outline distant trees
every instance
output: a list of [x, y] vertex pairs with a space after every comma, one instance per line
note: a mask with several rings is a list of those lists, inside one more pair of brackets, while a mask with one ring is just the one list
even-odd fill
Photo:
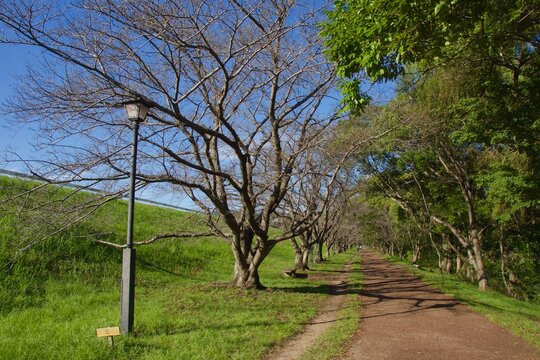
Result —
[[[328, 145], [333, 140], [329, 138], [323, 148], [318, 152], [310, 152], [304, 164], [304, 173], [299, 177], [285, 198], [283, 212], [277, 212], [285, 222], [302, 224], [307, 229], [300, 233], [298, 237], [291, 240], [295, 254], [295, 270], [307, 270], [309, 257], [316, 262], [322, 262], [324, 245], [330, 247], [335, 239], [337, 229], [341, 226], [346, 212], [348, 200], [347, 189], [350, 185], [350, 174], [344, 160], [348, 159], [348, 154], [340, 154], [333, 149], [329, 149]], [[336, 164], [337, 160], [341, 164]]]
[[[331, 92], [335, 84], [335, 71], [324, 55], [316, 26], [322, 10], [300, 2], [282, 1], [136, 1], [92, 0], [80, 2], [1, 1], [2, 42], [35, 46], [43, 51], [42, 65], [32, 69], [21, 85], [18, 97], [10, 103], [10, 109], [21, 121], [39, 124], [41, 140], [51, 151], [51, 157], [32, 167], [32, 171], [44, 178], [87, 184], [116, 182], [128, 178], [130, 133], [129, 125], [116, 105], [132, 98], [142, 98], [152, 107], [148, 122], [141, 127], [140, 164], [137, 179], [138, 189], [153, 183], [182, 188], [207, 215], [207, 222], [214, 234], [228, 240], [236, 260], [233, 284], [242, 287], [261, 287], [258, 272], [259, 266], [277, 243], [303, 234], [322, 215], [318, 213], [292, 218], [277, 236], [269, 233], [272, 220], [289, 192], [304, 176], [301, 164], [307, 153], [321, 144], [338, 117]], [[321, 175], [328, 190], [336, 172], [337, 161]], [[322, 191], [317, 210], [324, 211], [327, 198]], [[179, 234], [160, 234], [160, 238]]]

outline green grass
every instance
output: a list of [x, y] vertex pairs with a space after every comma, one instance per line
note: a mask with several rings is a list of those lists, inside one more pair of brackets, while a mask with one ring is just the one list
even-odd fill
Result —
[[357, 330], [360, 324], [360, 299], [359, 292], [362, 286], [362, 275], [360, 271], [360, 260], [359, 256], [354, 256], [352, 264], [352, 271], [350, 274], [347, 293], [347, 299], [338, 314], [338, 319], [335, 324], [329, 329], [318, 339], [316, 344], [312, 347], [302, 356], [301, 360], [326, 360], [336, 358], [342, 351], [345, 344]]
[[540, 305], [535, 303], [520, 301], [509, 297], [494, 291], [481, 291], [473, 284], [467, 282], [452, 274], [448, 274], [413, 268], [409, 263], [403, 262], [394, 257], [385, 257], [389, 260], [404, 265], [411, 271], [425, 281], [447, 294], [451, 295], [474, 310], [484, 315], [492, 321], [506, 328], [529, 343], [540, 348]]
[[[282, 289], [267, 291], [249, 291], [230, 288], [223, 283], [209, 283], [193, 284], [193, 279], [186, 281], [174, 275], [158, 275], [139, 266], [136, 297], [136, 315], [135, 336], [128, 338], [120, 338], [112, 352], [107, 348], [106, 341], [95, 337], [95, 328], [117, 325], [119, 321], [118, 286], [108, 289], [99, 289], [75, 280], [71, 284], [52, 279], [46, 286], [47, 294], [42, 305], [8, 313], [0, 319], [0, 358], [13, 359], [70, 359], [74, 358], [87, 359], [109, 358], [120, 359], [257, 359], [270, 346], [299, 330], [304, 322], [314, 316], [319, 299], [325, 295], [294, 292], [296, 286], [313, 286], [317, 284], [306, 284], [304, 280], [284, 280], [274, 277], [273, 271], [263, 271], [262, 281], [267, 285]], [[284, 259], [276, 257], [269, 259], [267, 266], [284, 267], [290, 264]]]
[[[12, 261], [15, 249], [20, 245], [18, 232], [25, 217], [19, 218], [9, 207], [0, 214], [0, 359], [257, 359], [282, 340], [300, 331], [304, 323], [315, 315], [326, 294], [323, 281], [283, 278], [282, 271], [291, 267], [294, 260], [293, 250], [287, 241], [276, 246], [260, 269], [261, 282], [270, 288], [266, 291], [242, 290], [229, 287], [234, 263], [229, 244], [220, 239], [168, 240], [138, 248], [135, 311], [135, 335], [117, 337], [114, 348], [109, 350], [106, 339], [95, 337], [95, 328], [119, 325], [120, 251], [91, 241], [95, 237], [120, 243], [124, 242], [127, 206], [124, 201], [116, 201], [103, 207], [86, 221], [35, 246]], [[177, 211], [138, 204], [136, 210], [135, 240], [143, 240], [158, 232], [200, 229], [197, 216]], [[0, 199], [32, 184], [0, 177]], [[323, 270], [342, 266], [347, 257], [341, 255], [317, 268]], [[65, 194], [64, 190], [52, 190], [44, 195], [48, 197]], [[80, 194], [81, 199], [91, 195]]]

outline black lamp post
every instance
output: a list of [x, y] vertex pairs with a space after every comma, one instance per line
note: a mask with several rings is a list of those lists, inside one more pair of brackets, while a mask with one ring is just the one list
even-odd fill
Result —
[[124, 103], [128, 118], [131, 122], [133, 131], [132, 152], [129, 193], [128, 212], [127, 237], [126, 247], [123, 249], [122, 268], [121, 301], [121, 333], [127, 334], [132, 332], [134, 320], [135, 272], [136, 251], [133, 247], [133, 233], [134, 209], [136, 172], [138, 141], [138, 132], [140, 123], [145, 121], [148, 111], [148, 106], [143, 102], [139, 100], [132, 100]]

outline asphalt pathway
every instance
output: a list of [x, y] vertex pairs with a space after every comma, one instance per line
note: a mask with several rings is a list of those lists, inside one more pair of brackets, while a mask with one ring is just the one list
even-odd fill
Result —
[[371, 252], [363, 251], [362, 256], [363, 289], [360, 293], [362, 304], [360, 329], [349, 343], [347, 350], [342, 359], [401, 359], [428, 360], [445, 359], [487, 360], [493, 359], [540, 360], [540, 352], [506, 330], [494, 324], [482, 315], [474, 312], [454, 299], [439, 292], [417, 278], [401, 266], [387, 262]]

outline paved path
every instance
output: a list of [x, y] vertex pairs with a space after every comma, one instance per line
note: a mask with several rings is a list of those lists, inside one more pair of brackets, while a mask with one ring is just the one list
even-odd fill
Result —
[[492, 323], [480, 314], [474, 312], [454, 299], [435, 290], [421, 281], [399, 265], [388, 263], [372, 253], [364, 251], [362, 257], [363, 289], [361, 293], [362, 308], [360, 329], [351, 341], [343, 359], [364, 359], [377, 360], [381, 359], [448, 360], [452, 359], [481, 360], [501, 359], [540, 360], [540, 352], [506, 330]]

